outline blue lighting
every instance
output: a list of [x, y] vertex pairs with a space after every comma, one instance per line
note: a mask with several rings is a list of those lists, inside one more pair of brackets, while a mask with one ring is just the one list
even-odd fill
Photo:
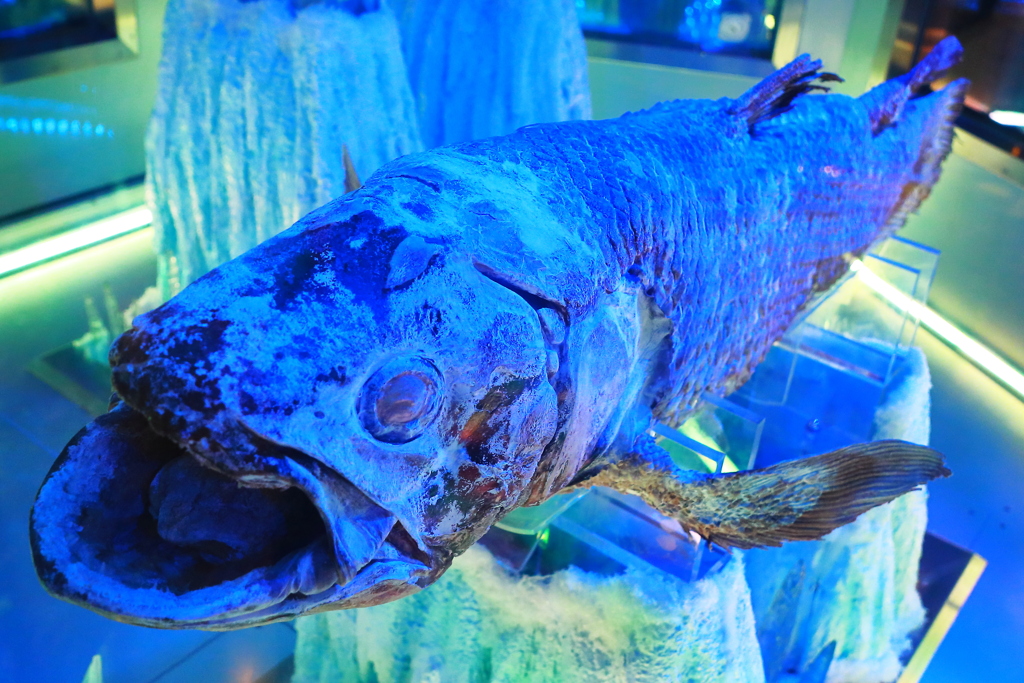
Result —
[[45, 118], [38, 117], [34, 118], [9, 116], [4, 117], [0, 114], [0, 134], [35, 135], [53, 135], [90, 138], [95, 137], [101, 137], [114, 138], [114, 130], [108, 126], [101, 124], [93, 124], [90, 120]]
[[[74, 103], [38, 98], [23, 98], [4, 95], [0, 95], [0, 134], [23, 135], [55, 135], [65, 137], [101, 137], [114, 138], [114, 130], [109, 126], [93, 123], [88, 117], [96, 116], [97, 108]], [[38, 116], [32, 114], [44, 114]]]

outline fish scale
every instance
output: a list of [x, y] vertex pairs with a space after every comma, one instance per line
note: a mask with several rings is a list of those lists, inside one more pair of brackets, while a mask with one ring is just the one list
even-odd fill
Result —
[[[915, 97], [915, 90], [956, 61], [960, 49], [953, 38], [942, 43], [912, 72], [859, 99], [808, 95], [830, 80], [808, 56], [799, 58], [736, 100], [672, 102], [614, 120], [534, 125], [507, 136], [434, 149], [394, 160], [357, 189], [307, 215], [289, 229], [200, 278], [118, 338], [110, 353], [116, 396], [111, 411], [84, 428], [66, 447], [40, 489], [30, 522], [37, 571], [50, 592], [123, 621], [166, 628], [229, 629], [286, 620], [304, 613], [381, 604], [428, 587], [502, 515], [575, 486], [605, 485], [637, 495], [690, 530], [724, 547], [748, 548], [816, 538], [949, 471], [933, 449], [897, 441], [882, 441], [731, 475], [707, 475], [679, 469], [647, 433], [656, 419], [677, 425], [706, 390], [724, 394], [737, 387], [812, 298], [846, 272], [849, 260], [892, 232], [928, 193], [950, 144], [952, 124], [967, 84], [956, 80], [941, 92]], [[198, 490], [215, 500], [189, 506]]]
[[[574, 186], [598, 220], [579, 225], [598, 246], [610, 246], [606, 258], [622, 268], [638, 262], [646, 286], [654, 288], [659, 305], [676, 324], [674, 365], [683, 371], [669, 380], [671, 396], [664, 400], [673, 406], [690, 406], [703, 391], [722, 391], [741, 380], [793, 318], [799, 306], [813, 291], [827, 287], [835, 278], [832, 261], [846, 252], [862, 251], [879, 238], [877, 222], [831, 211], [831, 221], [808, 219], [806, 229], [811, 236], [829, 236], [810, 243], [797, 240], [785, 227], [801, 227], [799, 219], [793, 220], [772, 205], [773, 185], [783, 185], [775, 176], [760, 183], [740, 177], [740, 189], [708, 182], [690, 192], [679, 192], [680, 179], [701, 178], [685, 155], [688, 143], [705, 137], [689, 131], [679, 136], [647, 136], [648, 129], [682, 128], [669, 107], [659, 107], [659, 118], [670, 118], [670, 125], [635, 115], [612, 121], [577, 123], [570, 127], [531, 126], [505, 138], [454, 147], [461, 154], [485, 156], [492, 161], [503, 159], [510, 144], [519, 149], [520, 162], [536, 171], [557, 197], [565, 186]], [[748, 295], [769, 282], [751, 281], [752, 276], [774, 278], [774, 273], [753, 262], [765, 251], [774, 252], [776, 268], [797, 270], [771, 301]], [[703, 192], [711, 196], [712, 217], [702, 217], [702, 203], [693, 201], [698, 218], [695, 222], [679, 220], [679, 208]], [[710, 150], [731, 160], [749, 156], [750, 139], [741, 139]], [[620, 174], [626, 154], [635, 154], [642, 149], [641, 165], [649, 171], [644, 177]], [[589, 168], [610, 192], [599, 196], [574, 181], [585, 176]], [[757, 308], [770, 309], [766, 334], [736, 323], [758, 317]], [[732, 101], [706, 102], [703, 119], [714, 120]], [[687, 408], [667, 408], [661, 418], [678, 422]], [[872, 195], [872, 204], [860, 210], [870, 214], [873, 205], [885, 206], [889, 197]], [[845, 191], [835, 183], [827, 204], [837, 204]], [[721, 271], [726, 263], [743, 282], [731, 282]], [[683, 274], [679, 280], [650, 277], [665, 271]], [[624, 201], [624, 186], [646, 201]], [[789, 141], [766, 138], [753, 143], [787, 145]], [[748, 249], [737, 249], [736, 237], [749, 241]], [[715, 348], [717, 356], [699, 358], [706, 348]], [[759, 199], [737, 205], [735, 195]], [[745, 328], [751, 332], [746, 340], [733, 332]], [[723, 292], [736, 292], [731, 301], [721, 301]], [[706, 374], [694, 363], [703, 359]], [[719, 256], [713, 260], [705, 256], [712, 250]], [[602, 150], [602, 156], [591, 155], [590, 150]], [[762, 220], [774, 212], [774, 221]], [[770, 152], [757, 150], [762, 159]], [[814, 215], [813, 206], [804, 213]]]

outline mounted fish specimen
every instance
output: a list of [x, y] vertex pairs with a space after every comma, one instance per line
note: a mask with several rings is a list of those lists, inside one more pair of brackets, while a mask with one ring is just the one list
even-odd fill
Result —
[[169, 263], [175, 259], [179, 283], [186, 285], [216, 266], [261, 243], [311, 210], [346, 192], [346, 151], [354, 172], [364, 179], [391, 159], [422, 149], [414, 105], [402, 57], [399, 30], [392, 12], [378, 0], [265, 0], [259, 3], [236, 0], [170, 0], [166, 13], [156, 101], [146, 140], [147, 180], [156, 231], [157, 251], [162, 261], [162, 301], [176, 292]]
[[110, 357], [117, 396], [110, 412], [87, 426], [69, 443], [41, 487], [32, 515], [32, 540], [38, 574], [52, 593], [123, 621], [159, 627], [229, 629], [287, 619], [309, 612], [381, 604], [426, 587], [505, 513], [573, 486], [603, 484], [636, 494], [720, 546], [744, 548], [822, 536], [872, 507], [948, 473], [937, 452], [911, 444], [887, 440], [746, 472], [710, 476], [678, 469], [647, 435], [654, 419], [678, 425], [705, 391], [725, 393], [740, 385], [813, 295], [834, 284], [854, 257], [898, 228], [936, 182], [967, 82], [925, 96], [918, 91], [959, 58], [959, 44], [948, 38], [911, 72], [858, 97], [805, 94], [836, 78], [804, 55], [735, 100], [669, 102], [615, 120], [533, 125], [509, 135], [409, 155], [386, 165], [357, 190], [307, 215], [293, 227], [196, 281], [163, 307], [141, 316], [115, 343]]
[[402, 47], [424, 143], [429, 147], [510, 133], [527, 124], [591, 118], [591, 109], [586, 48], [574, 0], [399, 0], [392, 2], [402, 34]]

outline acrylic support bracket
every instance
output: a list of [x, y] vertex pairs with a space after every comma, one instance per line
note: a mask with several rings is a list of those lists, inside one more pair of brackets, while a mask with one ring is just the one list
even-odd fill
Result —
[[819, 299], [771, 350], [749, 381], [729, 398], [735, 403], [766, 418], [758, 453], [758, 466], [767, 466], [785, 460], [825, 452], [873, 438], [875, 410], [885, 397], [887, 387], [902, 370], [907, 351], [912, 345], [920, 321], [908, 310], [896, 307], [867, 283], [858, 270], [866, 269], [915, 302], [926, 303], [940, 252], [902, 238], [892, 238], [864, 257], [856, 271], [851, 270], [842, 283], [827, 296]]
[[[823, 452], [872, 438], [875, 411], [884, 397], [887, 384], [899, 373], [919, 323], [910, 313], [891, 305], [852, 270], [837, 287], [814, 302], [758, 367], [750, 381], [727, 399], [705, 393], [691, 417], [678, 428], [657, 424], [652, 433], [680, 467], [712, 473], [727, 473]], [[528, 575], [548, 574], [571, 565], [602, 574], [620, 573], [631, 567], [654, 569], [683, 581], [694, 581], [723, 566], [731, 556], [683, 532], [677, 522], [664, 517], [635, 497], [600, 488], [557, 495], [539, 506], [514, 510], [480, 540], [510, 571]], [[925, 303], [940, 252], [902, 238], [891, 238], [863, 257], [862, 265], [914, 301]]]

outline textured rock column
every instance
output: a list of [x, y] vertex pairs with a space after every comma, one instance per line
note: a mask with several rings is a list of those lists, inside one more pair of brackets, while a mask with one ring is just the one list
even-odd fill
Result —
[[484, 548], [470, 548], [436, 584], [419, 593], [385, 605], [316, 615], [298, 619], [294, 682], [397, 683], [403, 681], [447, 683], [559, 683], [584, 680], [589, 683], [690, 681], [696, 683], [757, 683], [764, 680], [742, 559], [738, 556], [720, 571], [691, 584], [658, 573], [629, 570], [621, 576], [603, 577], [572, 568], [547, 577], [514, 578], [502, 570]]
[[343, 147], [347, 147], [356, 170], [362, 179], [393, 158], [422, 149], [411, 93], [400, 49], [399, 31], [392, 12], [377, 0], [319, 3], [303, 7], [281, 0], [170, 0], [167, 10], [157, 99], [147, 138], [147, 174], [157, 236], [157, 249], [162, 259], [163, 299], [169, 294], [167, 262], [175, 256], [181, 286], [284, 229], [312, 209], [344, 193]]
[[591, 107], [585, 46], [573, 0], [394, 0], [401, 27], [404, 52], [424, 142], [427, 147], [505, 134], [527, 124], [591, 118]]

